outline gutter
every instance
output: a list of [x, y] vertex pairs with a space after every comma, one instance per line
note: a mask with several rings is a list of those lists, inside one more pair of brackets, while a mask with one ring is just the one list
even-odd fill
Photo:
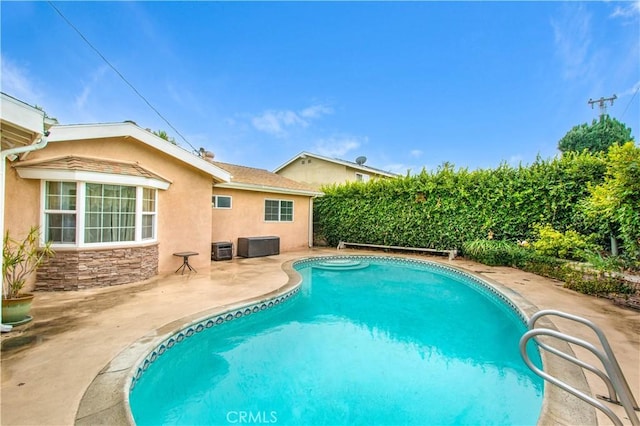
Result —
[[319, 191], [308, 190], [289, 188], [277, 187], [264, 185], [235, 182], [232, 181], [228, 183], [213, 184], [213, 188], [224, 188], [271, 193], [316, 197], [324, 195], [324, 193]]
[[[44, 134], [37, 143], [21, 147], [12, 148], [7, 150], [0, 151], [0, 203], [2, 206], [0, 209], [0, 236], [4, 239], [4, 220], [5, 182], [5, 177], [6, 159], [9, 157], [41, 149], [47, 145], [49, 132], [45, 130]], [[0, 332], [10, 332], [13, 326], [9, 325], [1, 324], [1, 317], [2, 309], [0, 304]], [[4, 275], [0, 273], [0, 286], [4, 290], [3, 283]]]

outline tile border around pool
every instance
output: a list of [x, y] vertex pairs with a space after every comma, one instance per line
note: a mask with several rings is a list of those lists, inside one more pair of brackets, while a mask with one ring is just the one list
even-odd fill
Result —
[[128, 392], [134, 389], [136, 383], [153, 362], [154, 362], [168, 350], [173, 348], [187, 339], [203, 331], [229, 322], [244, 317], [267, 310], [280, 305], [299, 293], [301, 287], [298, 285], [297, 287], [284, 293], [262, 301], [237, 307], [199, 321], [189, 325], [179, 330], [158, 344], [151, 352], [135, 365], [133, 369], [135, 372], [130, 379]]

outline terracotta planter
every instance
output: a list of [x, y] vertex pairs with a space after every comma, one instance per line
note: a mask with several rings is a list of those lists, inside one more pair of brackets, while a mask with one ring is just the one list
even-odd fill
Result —
[[21, 294], [18, 298], [10, 299], [2, 299], [2, 324], [13, 324], [23, 322], [28, 316], [34, 296], [33, 294]]

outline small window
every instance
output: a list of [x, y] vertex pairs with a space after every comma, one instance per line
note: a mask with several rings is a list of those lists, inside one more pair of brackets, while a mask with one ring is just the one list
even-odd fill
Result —
[[231, 209], [232, 207], [232, 197], [230, 196], [215, 195], [213, 196], [212, 197], [212, 204], [214, 208], [223, 209]]
[[293, 201], [285, 200], [274, 200], [266, 199], [265, 202], [265, 221], [272, 222], [293, 222]]
[[355, 173], [356, 181], [361, 182], [365, 182], [369, 181], [369, 175], [360, 173]]
[[142, 222], [142, 240], [155, 239], [156, 219], [157, 212], [156, 207], [157, 204], [156, 199], [156, 190], [149, 188], [143, 188]]
[[45, 219], [45, 240], [57, 243], [75, 244], [76, 240], [76, 201], [77, 186], [75, 182], [46, 182], [45, 189], [45, 207], [44, 211]]

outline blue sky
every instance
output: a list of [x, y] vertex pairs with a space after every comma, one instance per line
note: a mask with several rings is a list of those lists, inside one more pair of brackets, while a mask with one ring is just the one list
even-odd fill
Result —
[[[557, 141], [574, 125], [592, 121], [599, 114], [586, 103], [591, 98], [618, 96], [607, 112], [629, 126], [636, 141], [640, 124], [640, 2], [114, 2], [55, 2], [55, 6], [84, 36], [195, 148], [205, 147], [220, 161], [273, 170], [303, 150], [352, 161], [361, 154], [368, 158], [367, 165], [399, 173], [433, 170], [445, 161], [469, 169], [497, 167], [501, 162], [529, 164], [539, 155], [546, 159], [557, 155]], [[183, 148], [192, 148], [136, 94], [47, 2], [1, 2], [1, 90], [30, 104], [37, 104], [62, 124], [134, 121], [141, 127], [167, 131]]]

